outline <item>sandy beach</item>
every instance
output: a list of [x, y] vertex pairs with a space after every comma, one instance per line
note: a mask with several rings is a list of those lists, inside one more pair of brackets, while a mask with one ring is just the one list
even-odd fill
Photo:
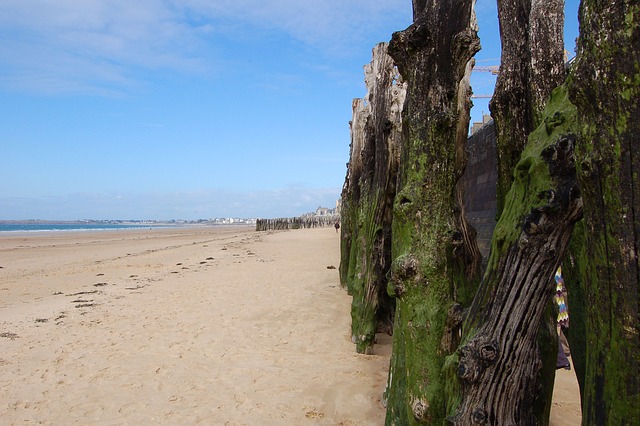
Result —
[[[337, 268], [339, 264], [339, 237], [332, 228], [325, 228], [268, 233], [240, 227], [192, 228], [37, 234], [0, 235], [0, 424], [86, 424], [109, 425], [168, 424], [292, 425], [297, 424], [347, 425], [383, 425], [384, 409], [381, 400], [386, 380], [392, 338], [381, 334], [374, 355], [357, 355], [350, 340], [350, 297], [340, 288]], [[573, 371], [561, 370], [555, 388], [552, 425], [579, 425], [579, 399]]]

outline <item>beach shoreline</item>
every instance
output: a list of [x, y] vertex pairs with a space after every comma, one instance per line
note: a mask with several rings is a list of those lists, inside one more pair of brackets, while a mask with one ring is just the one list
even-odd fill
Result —
[[[332, 227], [258, 233], [251, 227], [224, 226], [40, 233], [0, 236], [0, 424], [23, 424], [263, 424], [384, 425], [385, 410], [382, 402], [391, 351], [391, 336], [380, 334], [373, 355], [357, 355], [350, 338], [350, 298], [339, 283], [339, 236]], [[551, 425], [580, 425], [574, 371], [558, 371]]]

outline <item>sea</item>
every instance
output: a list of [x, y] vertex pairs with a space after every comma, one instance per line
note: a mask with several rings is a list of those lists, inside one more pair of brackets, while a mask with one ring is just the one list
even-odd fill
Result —
[[161, 225], [153, 223], [118, 223], [86, 222], [6, 222], [4, 223], [0, 222], [0, 233], [11, 232], [41, 232], [64, 231], [92, 231], [113, 230], [136, 229], [163, 228], [179, 226], [178, 225], [164, 224]]

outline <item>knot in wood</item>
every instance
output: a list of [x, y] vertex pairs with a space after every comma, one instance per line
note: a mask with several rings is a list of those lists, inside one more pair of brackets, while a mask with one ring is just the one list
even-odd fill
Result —
[[418, 266], [418, 262], [416, 258], [412, 254], [403, 255], [398, 257], [394, 263], [392, 270], [392, 279], [395, 281], [401, 281], [407, 279], [413, 278], [417, 273]]
[[486, 424], [488, 420], [488, 415], [485, 409], [481, 407], [476, 407], [473, 411], [471, 417], [471, 419], [474, 424]]
[[[562, 135], [552, 148], [548, 147], [543, 150], [542, 155], [545, 160], [549, 165], [549, 172], [552, 177], [575, 177], [575, 164], [574, 149], [576, 136], [573, 134], [565, 134], [567, 135]], [[548, 154], [553, 150], [553, 155]]]
[[480, 347], [479, 351], [479, 355], [481, 359], [489, 363], [495, 362], [498, 356], [499, 351], [495, 343], [489, 343], [491, 344], [486, 344]]
[[473, 383], [477, 381], [483, 369], [481, 365], [472, 358], [464, 357], [460, 361], [458, 367], [457, 373], [459, 378], [464, 381], [468, 383]]
[[457, 327], [462, 323], [464, 310], [462, 306], [458, 303], [454, 303], [450, 308], [447, 315], [447, 328], [453, 328]]
[[412, 408], [412, 412], [414, 417], [416, 421], [430, 423], [430, 418], [428, 414], [429, 404], [428, 402], [419, 399], [414, 401]]
[[454, 246], [459, 246], [463, 244], [463, 236], [462, 232], [458, 231], [454, 231], [452, 232], [451, 241]]
[[548, 135], [552, 133], [555, 128], [563, 124], [566, 119], [564, 114], [558, 111], [552, 116], [546, 117], [544, 121], [545, 125], [545, 129]]
[[541, 224], [543, 213], [541, 210], [533, 208], [530, 212], [525, 218], [522, 230], [528, 236], [536, 235], [543, 231]]
[[499, 354], [499, 350], [497, 342], [488, 341], [485, 339], [476, 337], [460, 349], [460, 360], [458, 366], [458, 376], [464, 381], [468, 383], [473, 383], [477, 381], [488, 366], [493, 364], [497, 361]]
[[550, 161], [555, 160], [556, 156], [556, 148], [554, 144], [548, 146], [542, 150], [541, 155], [545, 160]]
[[397, 297], [395, 298], [400, 298], [405, 294], [406, 290], [405, 286], [401, 283], [398, 283], [393, 286], [393, 296]]

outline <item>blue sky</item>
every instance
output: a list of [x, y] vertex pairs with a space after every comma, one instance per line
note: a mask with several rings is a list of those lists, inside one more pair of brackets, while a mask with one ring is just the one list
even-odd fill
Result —
[[[365, 95], [362, 66], [371, 60], [371, 47], [412, 23], [410, 0], [181, 0], [2, 0], [0, 7], [0, 141], [0, 219], [193, 219], [219, 217], [265, 217], [294, 216], [322, 206], [333, 207], [340, 194], [348, 160], [351, 99]], [[497, 65], [500, 59], [495, 0], [479, 0], [477, 7], [483, 50], [477, 55], [478, 65]], [[486, 73], [474, 77], [475, 93], [490, 93], [496, 78]], [[488, 111], [487, 100], [476, 98], [473, 119]], [[577, 0], [569, 0], [568, 9], [577, 9]]]

